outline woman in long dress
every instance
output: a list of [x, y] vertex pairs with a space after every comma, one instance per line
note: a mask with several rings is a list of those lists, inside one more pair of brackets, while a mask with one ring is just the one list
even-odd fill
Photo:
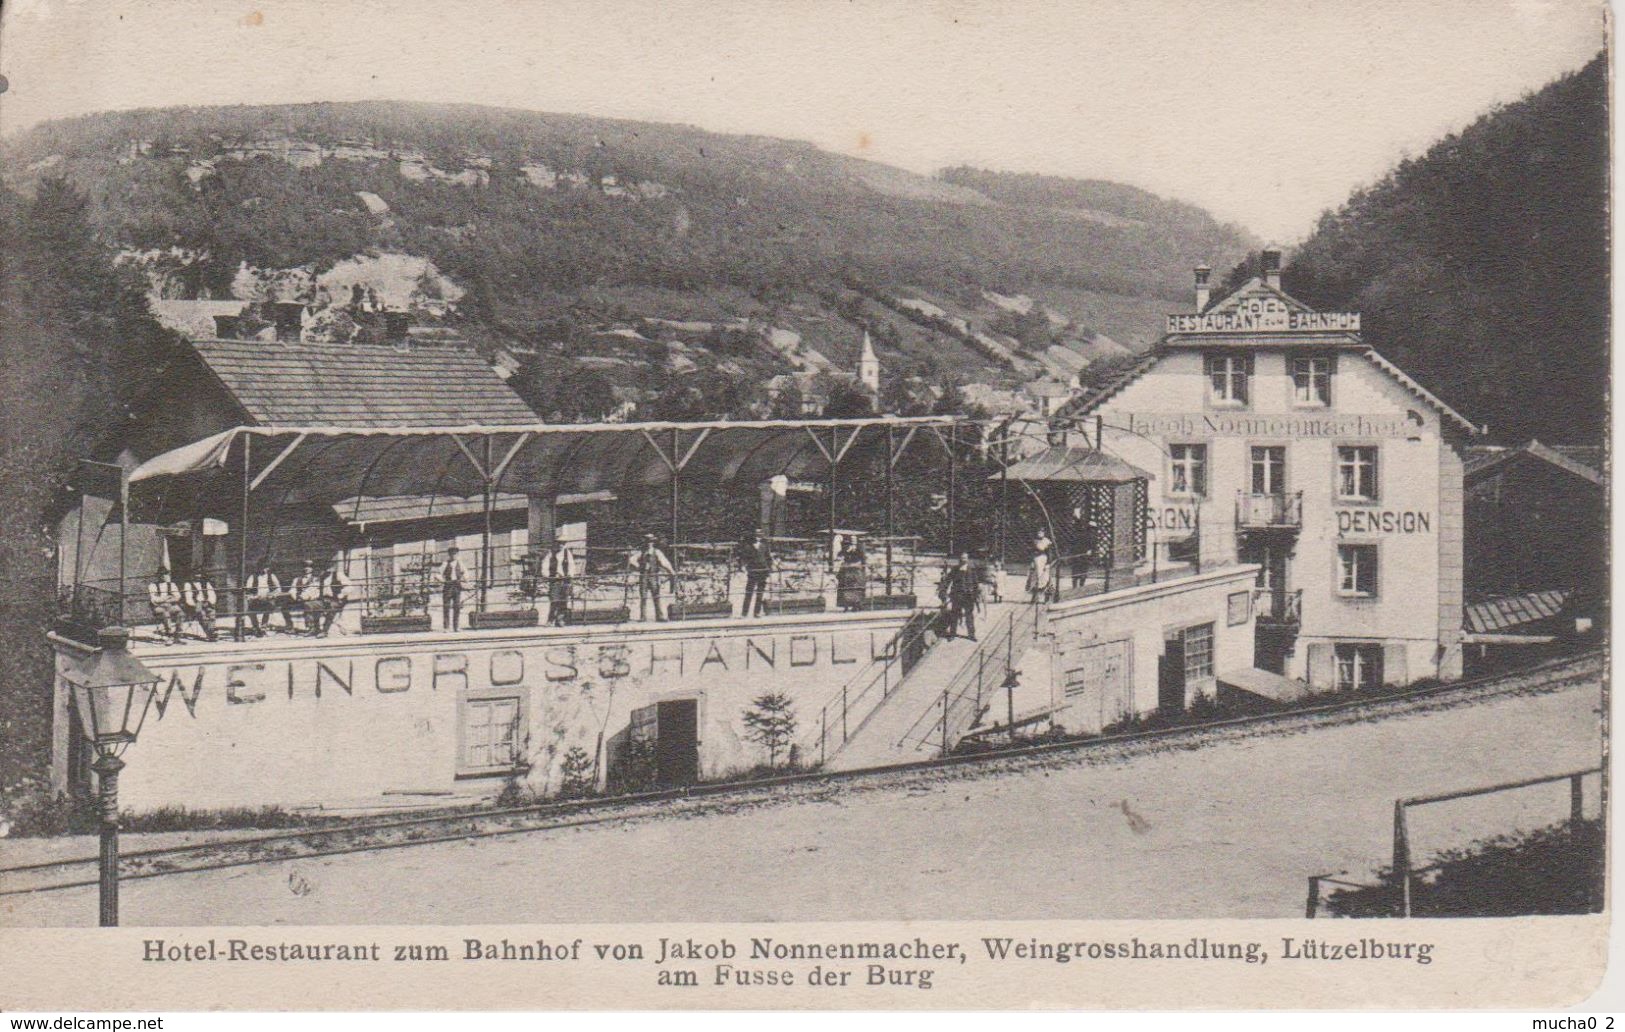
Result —
[[1053, 561], [1053, 543], [1045, 531], [1041, 529], [1034, 541], [1032, 562], [1027, 582], [1027, 589], [1034, 604], [1050, 600], [1051, 588], [1054, 576]]

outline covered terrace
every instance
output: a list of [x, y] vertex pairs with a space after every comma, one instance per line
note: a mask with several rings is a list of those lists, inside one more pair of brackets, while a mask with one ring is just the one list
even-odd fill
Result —
[[[467, 624], [493, 627], [740, 615], [746, 579], [735, 546], [749, 525], [775, 527], [771, 509], [799, 489], [804, 516], [793, 530], [773, 538], [774, 567], [768, 583], [767, 615], [846, 609], [913, 608], [935, 581], [920, 579], [936, 553], [953, 550], [956, 536], [955, 442], [965, 423], [953, 417], [882, 417], [852, 419], [407, 428], [236, 427], [158, 455], [128, 473], [119, 521], [195, 528], [223, 542], [207, 572], [218, 593], [217, 631], [240, 638], [256, 629], [243, 587], [263, 564], [272, 568], [286, 596], [256, 622], [275, 633], [309, 633], [308, 607], [289, 590], [306, 562], [340, 570], [347, 585], [334, 625], [340, 633], [394, 633], [439, 630], [441, 603], [436, 576], [451, 542], [435, 542], [414, 555], [327, 547], [277, 530], [289, 510], [322, 508], [364, 528], [383, 498], [401, 510], [465, 514], [481, 524], [479, 535], [464, 539], [460, 558], [471, 576], [461, 611]], [[632, 563], [628, 543], [575, 542], [569, 590], [561, 596], [541, 558], [557, 539], [560, 506], [613, 506], [616, 499], [664, 492], [665, 512], [642, 526], [673, 567], [658, 573], [658, 600]], [[928, 542], [897, 532], [893, 470], [926, 447], [947, 456], [946, 542]], [[117, 623], [139, 627], [155, 622], [146, 591], [154, 571], [122, 569], [116, 584], [74, 583], [68, 630]], [[884, 519], [872, 526], [844, 527], [836, 488], [884, 494]], [[695, 512], [694, 499], [715, 492], [742, 499], [754, 518], [743, 525], [718, 525], [709, 512]], [[517, 496], [524, 497], [529, 515], [524, 533], [496, 535], [492, 518]], [[843, 484], [859, 454], [883, 457], [884, 483]], [[807, 503], [823, 508], [815, 530], [806, 515]]]

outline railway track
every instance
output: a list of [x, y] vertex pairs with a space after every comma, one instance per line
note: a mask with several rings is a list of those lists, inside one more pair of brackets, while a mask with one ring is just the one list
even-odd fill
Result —
[[[120, 881], [218, 870], [227, 868], [596, 825], [617, 821], [664, 817], [763, 803], [786, 797], [815, 797], [850, 782], [875, 782], [952, 770], [1101, 753], [1103, 759], [1169, 748], [1195, 748], [1225, 739], [1304, 731], [1322, 724], [1376, 718], [1531, 690], [1555, 690], [1602, 676], [1606, 657], [1600, 649], [1485, 678], [1427, 687], [1375, 698], [1341, 700], [1319, 706], [1083, 740], [1033, 744], [967, 755], [949, 756], [902, 765], [837, 772], [815, 772], [765, 779], [709, 784], [612, 798], [392, 819], [129, 852], [120, 857]], [[96, 886], [97, 857], [90, 855], [0, 868], [0, 897]]]

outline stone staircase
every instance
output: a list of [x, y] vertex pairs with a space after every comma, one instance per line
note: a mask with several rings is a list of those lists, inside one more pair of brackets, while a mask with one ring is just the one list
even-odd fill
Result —
[[898, 764], [933, 758], [943, 752], [943, 700], [947, 699], [947, 743], [950, 748], [962, 732], [971, 726], [1003, 684], [1006, 677], [1034, 642], [1038, 615], [1030, 604], [1022, 602], [991, 602], [979, 623], [980, 641], [960, 637], [938, 640], [825, 761], [825, 770], [847, 770]]

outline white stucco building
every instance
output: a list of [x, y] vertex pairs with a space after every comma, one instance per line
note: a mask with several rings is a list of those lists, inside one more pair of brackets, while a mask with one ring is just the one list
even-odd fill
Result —
[[1315, 312], [1281, 290], [1279, 251], [1265, 251], [1262, 273], [1227, 297], [1209, 302], [1206, 268], [1197, 270], [1197, 312], [1169, 316], [1166, 334], [1146, 359], [1117, 382], [1062, 409], [1075, 435], [1157, 475], [1150, 487], [1151, 534], [1166, 548], [1198, 550], [1203, 563], [1239, 560], [1260, 565], [1254, 594], [1257, 626], [1255, 665], [1324, 687], [1349, 688], [1461, 674], [1463, 527], [1463, 452], [1474, 426], [1363, 342], [1358, 313]]

